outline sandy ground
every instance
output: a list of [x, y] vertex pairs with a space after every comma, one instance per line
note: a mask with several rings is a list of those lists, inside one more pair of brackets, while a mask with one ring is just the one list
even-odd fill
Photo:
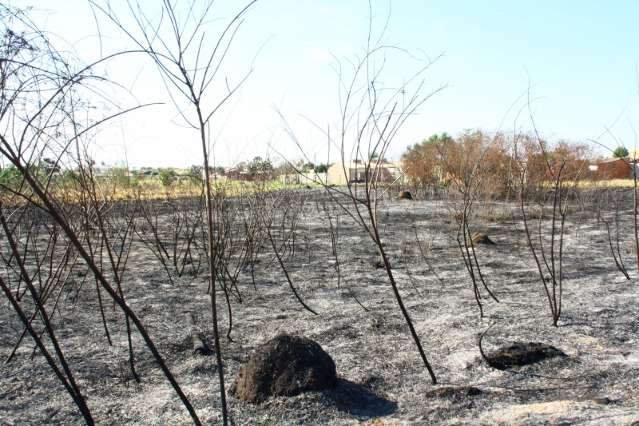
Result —
[[[632, 424], [639, 421], [639, 290], [632, 252], [629, 212], [623, 212], [624, 256], [633, 278], [628, 282], [614, 266], [603, 227], [586, 211], [567, 224], [564, 266], [565, 279], [563, 315], [558, 328], [553, 327], [543, 289], [524, 239], [521, 223], [502, 214], [500, 223], [479, 218], [474, 227], [487, 232], [497, 245], [477, 247], [484, 274], [502, 303], [484, 299], [486, 317], [480, 320], [469, 279], [456, 246], [450, 208], [440, 201], [391, 201], [380, 210], [384, 238], [402, 294], [440, 383], [433, 387], [395, 302], [384, 270], [375, 268], [375, 248], [356, 225], [342, 217], [339, 241], [342, 282], [338, 289], [327, 226], [311, 205], [300, 224], [297, 254], [285, 259], [293, 279], [307, 303], [320, 314], [315, 316], [299, 307], [276, 263], [266, 253], [256, 266], [257, 292], [253, 288], [248, 272], [239, 278], [244, 303], [233, 302], [233, 342], [223, 339], [224, 368], [229, 385], [254, 347], [282, 332], [296, 333], [316, 340], [335, 360], [340, 381], [334, 390], [273, 399], [257, 406], [228, 397], [234, 424], [605, 424]], [[189, 424], [189, 417], [138, 336], [134, 338], [140, 383], [133, 381], [128, 368], [123, 314], [108, 307], [108, 321], [115, 345], [106, 345], [92, 286], [85, 286], [76, 301], [71, 290], [64, 301], [63, 315], [55, 320], [58, 336], [98, 424]], [[191, 312], [198, 326], [212, 343], [211, 318], [205, 277], [181, 277], [171, 287], [154, 257], [140, 245], [134, 245], [125, 286], [129, 303], [139, 315], [204, 423], [221, 422], [215, 356], [194, 355], [184, 323]], [[40, 354], [32, 357], [33, 343], [24, 344], [10, 365], [3, 364], [22, 329], [8, 303], [2, 299], [0, 315], [0, 424], [82, 424], [82, 418]], [[484, 339], [484, 350], [490, 351], [514, 341], [543, 342], [561, 349], [569, 356], [500, 372], [490, 367], [480, 358], [477, 336], [492, 325]], [[434, 275], [417, 250], [413, 226], [429, 249], [428, 256], [439, 277]], [[222, 333], [227, 329], [226, 311], [220, 302]], [[365, 311], [353, 300], [352, 291], [369, 311]], [[514, 205], [498, 205], [502, 212], [516, 209]]]

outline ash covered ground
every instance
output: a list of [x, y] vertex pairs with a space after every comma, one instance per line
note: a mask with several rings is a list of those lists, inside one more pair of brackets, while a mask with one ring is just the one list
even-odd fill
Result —
[[[485, 317], [480, 319], [471, 282], [457, 247], [454, 211], [448, 201], [387, 201], [379, 211], [380, 226], [399, 288], [440, 383], [432, 385], [394, 298], [384, 268], [377, 268], [377, 252], [369, 237], [345, 215], [341, 214], [338, 241], [341, 278], [339, 287], [327, 221], [310, 202], [298, 226], [296, 254], [283, 257], [293, 282], [306, 302], [319, 316], [304, 310], [295, 299], [272, 253], [265, 251], [255, 266], [256, 289], [247, 271], [239, 276], [242, 304], [232, 298], [233, 317], [232, 342], [225, 337], [228, 321], [222, 291], [218, 292], [222, 346], [228, 386], [255, 347], [280, 333], [295, 333], [315, 340], [333, 357], [339, 378], [336, 389], [268, 400], [258, 406], [227, 397], [234, 424], [561, 424], [632, 424], [639, 421], [639, 285], [633, 258], [631, 211], [621, 211], [622, 252], [632, 280], [626, 280], [612, 261], [606, 230], [591, 211], [575, 211], [565, 224], [563, 309], [559, 327], [553, 327], [546, 297], [514, 203], [492, 203], [472, 222], [473, 230], [486, 232], [496, 244], [475, 247], [485, 279], [501, 303], [483, 297]], [[127, 341], [123, 314], [108, 303], [107, 320], [114, 346], [106, 344], [93, 286], [85, 285], [77, 295], [71, 288], [61, 297], [62, 308], [54, 320], [58, 337], [98, 424], [190, 424], [190, 418], [137, 334], [133, 336], [140, 383], [135, 383], [127, 366]], [[211, 315], [206, 276], [182, 276], [170, 285], [160, 264], [141, 243], [134, 243], [124, 284], [127, 300], [143, 322], [204, 423], [221, 423], [215, 357], [194, 354], [186, 326], [190, 315], [212, 345]], [[4, 364], [22, 330], [21, 323], [4, 298], [0, 312], [0, 424], [83, 424], [79, 411], [28, 339], [10, 364]], [[493, 369], [482, 359], [478, 347], [478, 336], [489, 328], [482, 341], [486, 353], [513, 342], [543, 342], [562, 350], [567, 356], [506, 370]], [[415, 239], [416, 232], [429, 262], [424, 260]]]

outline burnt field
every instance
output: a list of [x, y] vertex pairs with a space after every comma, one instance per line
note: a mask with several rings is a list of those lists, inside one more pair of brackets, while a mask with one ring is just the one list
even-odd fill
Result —
[[[546, 423], [631, 424], [639, 420], [639, 307], [631, 209], [618, 208], [596, 196], [570, 204], [563, 219], [553, 224], [552, 206], [527, 205], [528, 236], [517, 202], [478, 203], [465, 218], [469, 231], [468, 243], [460, 235], [460, 205], [455, 200], [418, 194], [413, 201], [388, 197], [378, 204], [377, 222], [390, 270], [438, 382], [432, 384], [389, 284], [389, 275], [374, 243], [349, 213], [320, 191], [284, 191], [221, 201], [216, 206], [216, 289], [221, 348], [227, 389], [255, 347], [284, 332], [316, 340], [336, 362], [338, 381], [334, 388], [286, 397], [272, 397], [257, 405], [228, 396], [229, 415], [235, 424], [386, 424], [409, 423], [535, 424]], [[2, 237], [3, 279], [51, 356], [61, 365], [50, 336], [52, 331], [96, 424], [189, 424], [192, 419], [133, 322], [98, 284], [93, 272], [58, 226], [34, 209], [18, 208], [3, 213], [7, 232]], [[71, 207], [64, 214], [97, 265], [144, 326], [156, 349], [203, 423], [222, 422], [215, 353], [201, 201], [186, 199], [161, 202], [119, 202], [99, 210], [99, 218]], [[84, 418], [27, 331], [8, 298], [3, 298], [0, 313], [0, 424], [82, 424]], [[553, 347], [531, 363], [498, 362], [498, 355], [515, 343], [540, 343]], [[48, 315], [50, 333], [35, 306], [26, 281], [30, 281]], [[553, 324], [553, 285], [561, 307], [556, 328]], [[628, 193], [622, 193], [620, 206], [631, 206]], [[540, 269], [550, 291], [546, 295]], [[536, 249], [538, 268], [529, 245]], [[481, 232], [488, 238], [470, 240]]]

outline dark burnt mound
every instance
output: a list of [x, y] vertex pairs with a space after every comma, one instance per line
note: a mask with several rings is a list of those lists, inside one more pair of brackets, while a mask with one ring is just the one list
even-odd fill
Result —
[[229, 392], [239, 399], [250, 402], [259, 403], [271, 396], [293, 396], [303, 392], [333, 388], [337, 381], [335, 364], [331, 357], [323, 350], [319, 344], [307, 338], [282, 334], [276, 337], [257, 348], [245, 365], [241, 367], [239, 374]]

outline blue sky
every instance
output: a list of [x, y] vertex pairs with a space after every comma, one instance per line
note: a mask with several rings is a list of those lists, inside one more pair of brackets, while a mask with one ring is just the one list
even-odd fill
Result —
[[[423, 58], [439, 58], [426, 74], [429, 91], [445, 85], [407, 124], [394, 143], [389, 155], [397, 159], [407, 146], [438, 132], [458, 133], [464, 129], [513, 131], [515, 114], [526, 102], [521, 97], [531, 86], [532, 106], [538, 130], [550, 140], [564, 139], [579, 141], [597, 138], [610, 147], [617, 145], [606, 129], [630, 148], [636, 143], [633, 128], [639, 128], [637, 52], [639, 3], [628, 1], [602, 2], [576, 1], [448, 1], [387, 0], [373, 2], [375, 28], [380, 29], [390, 10], [390, 21], [384, 42], [402, 47]], [[309, 126], [306, 118], [323, 126], [335, 122], [337, 85], [333, 55], [341, 59], [361, 53], [367, 37], [368, 4], [366, 0], [261, 0], [249, 14], [237, 40], [225, 73], [232, 80], [254, 63], [254, 71], [245, 87], [217, 119], [213, 130], [216, 162], [226, 165], [258, 155], [278, 158], [276, 151], [292, 159], [300, 155], [282, 131], [283, 123], [278, 111], [289, 121], [311, 157], [324, 160], [326, 149], [323, 136]], [[144, 57], [131, 57], [109, 64], [109, 76], [126, 85], [140, 102], [163, 101], [169, 104], [133, 114], [102, 130], [94, 155], [110, 164], [121, 161], [125, 153], [130, 165], [185, 166], [201, 161], [195, 133], [182, 126], [152, 66]], [[13, 0], [12, 5], [37, 7], [33, 19], [86, 62], [100, 56], [96, 27], [85, 0]], [[209, 29], [212, 34], [240, 1], [218, 0]], [[103, 23], [103, 52], [128, 47], [126, 40]], [[407, 68], [391, 65], [384, 82], [399, 84], [409, 73]], [[517, 125], [523, 130], [531, 128], [524, 116]], [[150, 0], [141, 2], [145, 8], [153, 4]]]

